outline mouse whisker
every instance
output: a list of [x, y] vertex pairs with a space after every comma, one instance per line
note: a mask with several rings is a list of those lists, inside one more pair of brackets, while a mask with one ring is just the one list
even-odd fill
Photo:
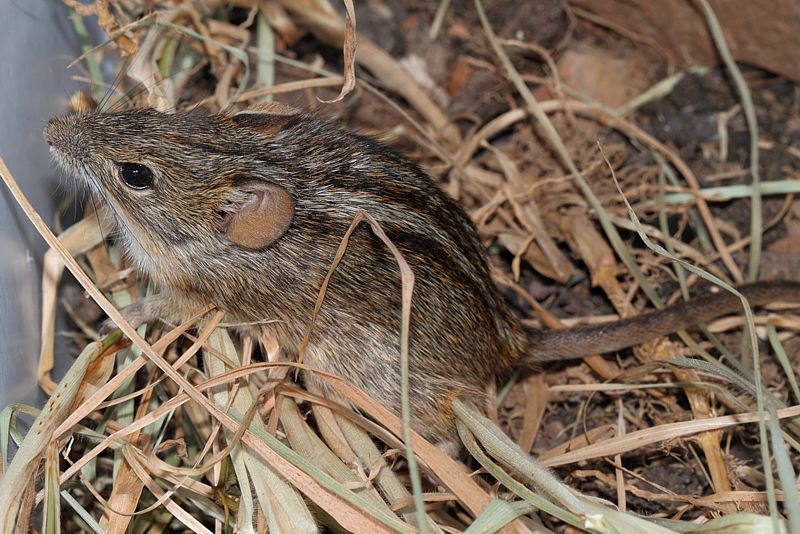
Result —
[[117, 71], [115, 76], [104, 96], [95, 108], [95, 112], [100, 113], [110, 101], [115, 91], [121, 84], [126, 74], [127, 68], [129, 64], [129, 60], [125, 60]]
[[[149, 252], [143, 245], [139, 238], [132, 231], [124, 234], [136, 242], [141, 252], [144, 253], [151, 262], [156, 262]], [[103, 190], [99, 187], [94, 190], [102, 197], [104, 205], [111, 211], [115, 213], [114, 209], [114, 205]], [[123, 235], [119, 228], [120, 224], [117, 224], [111, 235], [104, 235], [104, 244], [109, 237], [119, 238]], [[100, 209], [96, 203], [96, 198], [92, 194], [91, 199], [94, 206], [98, 224], [102, 230], [102, 224], [100, 220], [99, 209]], [[115, 218], [119, 219], [122, 215], [116, 214]]]
[[[138, 96], [145, 93], [166, 79], [171, 79], [187, 71], [197, 68], [196, 64], [188, 67], [176, 70], [168, 75], [152, 83], [148, 84], [142, 81], [136, 82], [129, 90], [125, 92], [115, 101], [108, 106], [107, 112], [112, 113], [120, 111], [125, 108], [128, 104]], [[126, 71], [122, 68], [115, 82], [116, 88], [121, 84]], [[109, 94], [109, 101], [113, 95]], [[98, 109], [102, 109], [102, 106], [98, 106]]]

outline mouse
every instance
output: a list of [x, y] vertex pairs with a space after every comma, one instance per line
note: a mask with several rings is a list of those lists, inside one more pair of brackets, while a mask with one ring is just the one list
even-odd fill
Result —
[[[57, 163], [105, 204], [116, 224], [117, 236], [134, 268], [156, 285], [158, 292], [125, 308], [122, 313], [134, 326], [158, 319], [180, 322], [210, 304], [226, 311], [226, 320], [247, 336], [273, 335], [287, 354], [297, 354], [314, 309], [316, 299], [343, 237], [357, 213], [364, 210], [376, 220], [416, 275], [411, 307], [409, 354], [409, 391], [412, 428], [436, 444], [457, 440], [452, 402], [456, 397], [480, 407], [487, 406], [487, 385], [512, 369], [620, 350], [738, 310], [740, 299], [724, 290], [656, 311], [606, 324], [545, 331], [524, 326], [493, 282], [483, 244], [466, 212], [414, 163], [367, 137], [348, 131], [336, 122], [278, 104], [246, 110], [216, 113], [200, 110], [167, 114], [148, 108], [107, 113], [77, 113], [50, 119], [43, 134]], [[304, 353], [304, 364], [346, 379], [386, 407], [400, 413], [400, 361], [401, 276], [394, 256], [366, 224], [353, 231], [346, 253], [332, 275]], [[778, 301], [800, 302], [800, 282], [758, 282], [739, 288], [754, 307]], [[327, 386], [311, 372], [303, 376], [326, 391]]]

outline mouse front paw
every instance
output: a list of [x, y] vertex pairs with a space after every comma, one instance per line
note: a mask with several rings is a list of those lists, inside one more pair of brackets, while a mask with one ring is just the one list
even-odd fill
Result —
[[[127, 322], [131, 324], [134, 328], [138, 328], [141, 324], [152, 322], [164, 317], [168, 312], [169, 307], [166, 299], [160, 295], [151, 295], [127, 306], [121, 309], [120, 312]], [[119, 326], [110, 318], [108, 318], [101, 323], [99, 331], [102, 335], [105, 335]]]

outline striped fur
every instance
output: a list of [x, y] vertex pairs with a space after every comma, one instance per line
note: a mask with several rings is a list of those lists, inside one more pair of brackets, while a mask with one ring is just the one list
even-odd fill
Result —
[[[209, 302], [228, 311], [227, 323], [267, 323], [241, 328], [252, 333], [273, 332], [289, 354], [296, 354], [320, 287], [342, 238], [359, 209], [376, 218], [415, 272], [410, 351], [411, 402], [416, 429], [438, 441], [453, 434], [447, 400], [462, 395], [482, 405], [486, 386], [497, 372], [505, 371], [527, 346], [523, 332], [491, 282], [481, 243], [468, 217], [423, 173], [411, 163], [370, 140], [344, 131], [332, 123], [308, 116], [266, 116], [263, 123], [252, 117], [195, 113], [164, 115], [148, 109], [103, 115], [75, 115], [52, 120], [47, 133], [57, 160], [106, 199], [118, 222], [121, 240], [134, 264], [161, 288], [162, 296], [133, 308], [144, 321], [157, 314], [177, 321]], [[352, 235], [347, 253], [331, 281], [306, 354], [306, 364], [345, 377], [389, 408], [399, 410], [400, 275], [394, 258], [365, 224]], [[227, 241], [214, 226], [221, 214], [237, 204], [237, 183], [262, 179], [284, 187], [295, 199], [295, 216], [289, 230], [274, 244], [259, 251], [245, 250]], [[143, 192], [128, 190], [116, 175], [115, 161], [146, 164], [156, 175], [155, 190]]]

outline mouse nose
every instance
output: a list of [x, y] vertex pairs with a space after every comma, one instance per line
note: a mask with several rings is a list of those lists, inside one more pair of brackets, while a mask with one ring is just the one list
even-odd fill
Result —
[[88, 149], [81, 135], [77, 133], [76, 121], [74, 116], [64, 116], [50, 119], [44, 131], [44, 137], [49, 146], [57, 151], [76, 158], [80, 158], [86, 154]]
[[60, 136], [59, 132], [65, 128], [63, 117], [57, 117], [49, 120], [44, 131], [44, 138], [48, 145], [57, 147], [58, 141]]
[[52, 124], [53, 120], [51, 119], [48, 123], [44, 131], [44, 138], [48, 145], [52, 146], [53, 143], [52, 138]]

